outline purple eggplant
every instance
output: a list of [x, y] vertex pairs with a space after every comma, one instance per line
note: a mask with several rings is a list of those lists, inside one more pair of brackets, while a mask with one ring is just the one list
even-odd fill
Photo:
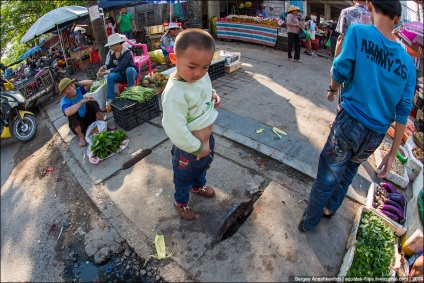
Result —
[[405, 200], [404, 196], [402, 194], [398, 193], [390, 193], [389, 195], [388, 193], [388, 198], [391, 200], [396, 202], [403, 206], [404, 206]]
[[378, 210], [390, 218], [396, 221], [399, 221], [399, 216], [396, 214], [392, 213], [392, 212], [380, 209]]
[[382, 182], [381, 181], [380, 186], [383, 188], [389, 193], [395, 193], [396, 191], [393, 187], [393, 186], [388, 183]]
[[399, 218], [404, 218], [404, 214], [403, 210], [397, 208], [397, 207], [389, 205], [390, 204], [385, 204], [379, 207], [380, 211], [387, 211], [395, 214], [398, 215]]
[[393, 201], [389, 199], [388, 198], [385, 202], [385, 204], [387, 204], [395, 207], [402, 211], [404, 210], [403, 207], [403, 205], [402, 205], [397, 202]]

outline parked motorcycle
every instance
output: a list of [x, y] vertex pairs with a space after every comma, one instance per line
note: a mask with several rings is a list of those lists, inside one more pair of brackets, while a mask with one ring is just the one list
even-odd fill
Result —
[[19, 91], [12, 90], [8, 91], [0, 92], [1, 107], [0, 108], [0, 121], [1, 139], [6, 138], [15, 137], [19, 141], [25, 143], [31, 140], [35, 137], [37, 129], [37, 122], [34, 114], [26, 110], [28, 106], [28, 102], [22, 94]]

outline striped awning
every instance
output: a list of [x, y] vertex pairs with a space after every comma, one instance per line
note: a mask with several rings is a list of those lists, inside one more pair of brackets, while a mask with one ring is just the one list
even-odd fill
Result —
[[244, 24], [225, 22], [216, 22], [217, 32], [218, 38], [239, 40], [244, 41], [261, 44], [269, 46], [275, 46], [277, 38], [277, 27], [269, 27], [250, 24]]

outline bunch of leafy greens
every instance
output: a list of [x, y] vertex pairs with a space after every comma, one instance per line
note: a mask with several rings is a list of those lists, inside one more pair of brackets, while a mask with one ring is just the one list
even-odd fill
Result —
[[348, 277], [388, 277], [390, 271], [389, 267], [394, 257], [395, 247], [395, 238], [394, 234], [385, 222], [379, 216], [366, 212], [362, 216], [361, 222], [358, 229], [357, 236], [357, 243], [353, 262], [347, 274]]
[[152, 99], [155, 94], [155, 90], [154, 89], [146, 88], [139, 86], [132, 86], [134, 87], [129, 87], [124, 90], [118, 98], [125, 99], [123, 98], [134, 100], [139, 102], [142, 103], [146, 102]]
[[103, 78], [99, 78], [101, 79], [98, 79], [94, 82], [93, 83], [91, 87], [90, 88], [90, 92], [94, 92], [98, 90], [98, 88], [99, 88], [105, 84], [106, 82], [107, 81]]
[[127, 138], [127, 136], [125, 132], [121, 130], [117, 130], [109, 132], [103, 132], [99, 134], [96, 134], [93, 136], [91, 148], [94, 157], [99, 157], [103, 159], [107, 157], [108, 155], [117, 151], [120, 147], [121, 142]]

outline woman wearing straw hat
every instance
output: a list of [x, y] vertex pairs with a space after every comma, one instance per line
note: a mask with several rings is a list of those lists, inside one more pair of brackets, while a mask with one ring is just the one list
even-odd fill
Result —
[[122, 83], [127, 82], [129, 87], [134, 86], [139, 71], [134, 62], [133, 57], [129, 49], [123, 46], [123, 44], [126, 40], [126, 36], [118, 33], [116, 33], [109, 36], [107, 44], [104, 46], [110, 48], [106, 58], [106, 65], [101, 67], [99, 70], [99, 75], [102, 76], [107, 75], [107, 100], [106, 105], [108, 106], [114, 98], [114, 93], [115, 83]]
[[[301, 48], [299, 36], [299, 32], [302, 27], [299, 22], [299, 21], [296, 16], [300, 9], [298, 6], [294, 6], [292, 5], [288, 8], [287, 12], [286, 21], [288, 36], [288, 59], [293, 62], [298, 62], [300, 58], [300, 50]], [[292, 54], [291, 54], [293, 46], [294, 44], [294, 49], [295, 53], [294, 55], [294, 59], [292, 58]]]
[[169, 55], [170, 53], [174, 53], [174, 45], [175, 41], [179, 28], [178, 24], [176, 23], [169, 23], [169, 24], [164, 35], [162, 36], [161, 41], [161, 46], [162, 52], [165, 58], [166, 62], [170, 63]]

